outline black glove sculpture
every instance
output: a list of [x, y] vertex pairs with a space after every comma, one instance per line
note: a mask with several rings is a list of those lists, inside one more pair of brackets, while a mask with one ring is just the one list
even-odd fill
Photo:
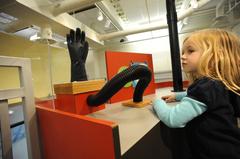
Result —
[[88, 53], [89, 46], [87, 41], [85, 41], [85, 32], [80, 30], [78, 27], [76, 30], [76, 32], [73, 30], [71, 28], [70, 33], [71, 34], [67, 34], [67, 40], [68, 50], [70, 55], [71, 63], [71, 82], [76, 81], [83, 81], [87, 80], [86, 70], [85, 68], [85, 64]]

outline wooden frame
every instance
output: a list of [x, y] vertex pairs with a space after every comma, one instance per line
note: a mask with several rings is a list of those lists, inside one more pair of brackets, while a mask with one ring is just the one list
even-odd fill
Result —
[[[28, 159], [41, 159], [39, 140], [37, 125], [36, 111], [35, 107], [33, 91], [32, 76], [31, 67], [31, 63], [30, 59], [24, 58], [8, 57], [4, 56], [0, 56], [0, 66], [7, 67], [17, 67], [19, 71], [20, 81], [20, 88], [16, 89], [0, 90], [0, 105], [1, 119], [0, 117], [1, 123], [1, 130], [2, 134], [1, 134], [3, 150], [3, 159], [12, 159], [12, 147], [11, 140], [10, 123], [8, 118], [7, 120], [8, 112], [8, 105], [7, 100], [14, 98], [22, 98], [23, 104], [24, 121], [25, 125], [25, 130], [27, 143]], [[4, 125], [2, 124], [4, 121]]]

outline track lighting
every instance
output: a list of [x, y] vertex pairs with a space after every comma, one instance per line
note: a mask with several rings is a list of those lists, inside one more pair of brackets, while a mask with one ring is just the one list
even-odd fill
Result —
[[104, 19], [103, 15], [101, 11], [99, 11], [97, 19], [99, 20], [97, 21], [102, 21]]

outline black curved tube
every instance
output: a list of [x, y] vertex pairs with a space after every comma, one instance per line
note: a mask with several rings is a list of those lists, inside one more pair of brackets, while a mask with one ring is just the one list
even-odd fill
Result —
[[144, 91], [147, 87], [151, 80], [152, 75], [151, 71], [147, 66], [139, 65], [135, 65], [130, 67], [116, 75], [109, 81], [104, 85], [104, 86], [97, 94], [93, 95], [89, 95], [87, 99], [87, 104], [90, 106], [98, 106], [104, 103], [120, 90], [125, 84], [131, 81], [139, 79], [134, 91], [133, 100], [135, 102], [141, 102], [142, 100], [143, 95]]

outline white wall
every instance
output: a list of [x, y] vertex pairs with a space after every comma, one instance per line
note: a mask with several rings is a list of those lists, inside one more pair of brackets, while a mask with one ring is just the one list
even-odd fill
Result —
[[240, 36], [240, 24], [237, 25], [232, 28], [232, 31], [236, 33]]
[[[147, 53], [152, 54], [153, 58], [153, 63], [155, 78], [162, 78], [166, 77], [166, 81], [167, 80], [171, 79], [171, 74], [165, 72], [170, 72], [172, 71], [171, 64], [170, 49], [169, 40], [169, 36], [159, 38], [146, 40], [135, 42], [127, 43], [123, 44], [119, 42], [118, 44], [110, 45], [108, 45], [101, 49], [95, 50], [93, 50], [94, 57], [89, 58], [94, 61], [94, 58], [97, 62], [96, 66], [98, 66], [97, 71], [91, 75], [102, 78], [106, 77], [105, 58], [105, 50], [115, 51], [128, 52]], [[182, 46], [183, 40], [191, 33], [186, 33], [188, 34], [179, 34], [180, 52]], [[240, 36], [240, 24], [239, 24], [234, 27], [233, 27], [232, 31], [236, 33]], [[94, 71], [89, 71], [90, 73]]]
[[[164, 72], [170, 72], [170, 74], [172, 69], [171, 66], [170, 47], [169, 40], [169, 36], [159, 38], [140, 41], [122, 44], [122, 43], [112, 45], [108, 45], [104, 48], [92, 51], [97, 55], [98, 59], [94, 59], [98, 61], [98, 64], [99, 68], [98, 69], [100, 74], [96, 74], [98, 78], [99, 77], [105, 77], [106, 75], [105, 60], [105, 53], [104, 55], [105, 50], [115, 51], [126, 52], [147, 53], [152, 54], [153, 58], [153, 64], [155, 76], [159, 76], [156, 74]], [[180, 34], [179, 37], [180, 48], [181, 48], [183, 40], [184, 40], [187, 35], [188, 34]], [[171, 80], [171, 74], [169, 75], [165, 75], [169, 77], [168, 78], [167, 80]]]
[[87, 74], [89, 79], [105, 79], [106, 77], [106, 70], [105, 55], [105, 51], [101, 50], [89, 50], [89, 52], [86, 63], [86, 68]]

